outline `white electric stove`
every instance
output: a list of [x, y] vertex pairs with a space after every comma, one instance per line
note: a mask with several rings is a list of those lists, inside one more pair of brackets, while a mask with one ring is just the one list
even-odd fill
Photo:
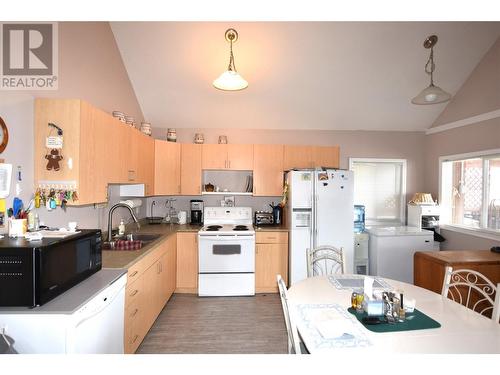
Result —
[[204, 227], [198, 232], [199, 268], [198, 296], [242, 296], [255, 294], [255, 232], [252, 225], [252, 209], [248, 207], [204, 207]]

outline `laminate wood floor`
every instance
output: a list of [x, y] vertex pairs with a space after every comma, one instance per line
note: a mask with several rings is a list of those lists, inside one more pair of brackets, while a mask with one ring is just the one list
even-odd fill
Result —
[[161, 313], [138, 349], [136, 353], [145, 354], [163, 354], [170, 353], [203, 354], [207, 353], [228, 354], [250, 354], [287, 353], [287, 337], [280, 299], [278, 294], [259, 294], [254, 297], [199, 297], [195, 295], [183, 294], [174, 294]]

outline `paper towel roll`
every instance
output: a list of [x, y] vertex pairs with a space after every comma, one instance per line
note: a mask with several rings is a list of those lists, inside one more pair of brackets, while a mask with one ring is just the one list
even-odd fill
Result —
[[131, 208], [135, 208], [143, 206], [142, 205], [142, 200], [140, 199], [130, 199], [128, 200], [120, 201], [120, 203], [126, 204], [130, 206]]

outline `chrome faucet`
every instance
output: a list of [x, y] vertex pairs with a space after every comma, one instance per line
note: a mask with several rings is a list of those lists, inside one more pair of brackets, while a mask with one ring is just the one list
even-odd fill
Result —
[[136, 224], [138, 231], [140, 228], [140, 224], [132, 209], [129, 205], [122, 203], [117, 203], [110, 208], [108, 215], [108, 242], [112, 242], [112, 215], [116, 208], [121, 207], [127, 208], [131, 214], [132, 218]]

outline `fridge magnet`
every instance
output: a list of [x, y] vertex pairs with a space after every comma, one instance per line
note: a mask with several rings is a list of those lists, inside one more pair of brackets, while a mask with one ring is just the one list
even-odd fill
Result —
[[320, 173], [318, 173], [318, 180], [321, 181], [327, 181], [328, 179], [328, 173], [324, 172]]

